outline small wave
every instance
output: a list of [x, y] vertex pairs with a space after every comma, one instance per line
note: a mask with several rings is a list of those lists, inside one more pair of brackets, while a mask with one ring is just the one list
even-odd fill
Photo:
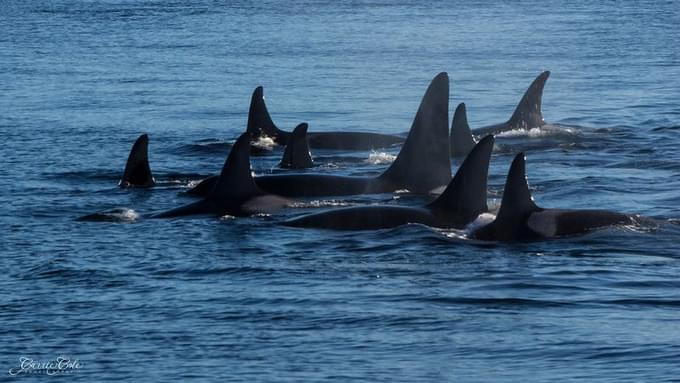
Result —
[[553, 126], [549, 127], [540, 127], [528, 129], [516, 129], [499, 133], [497, 136], [500, 137], [527, 137], [534, 138], [550, 136], [561, 135], [572, 135], [577, 133], [576, 129], [563, 127], [558, 128]]
[[203, 181], [203, 179], [198, 179], [200, 180], [192, 180], [187, 183], [186, 188], [188, 189], [192, 189], [196, 187], [197, 185]]
[[488, 213], [482, 213], [472, 222], [462, 229], [435, 229], [445, 237], [449, 239], [457, 240], [470, 241], [470, 234], [482, 227], [490, 223], [495, 219], [495, 215]]
[[620, 226], [620, 228], [624, 230], [632, 233], [636, 233], [643, 234], [652, 233], [658, 229], [658, 226], [654, 226], [646, 224], [636, 223], [632, 223], [634, 224], [624, 225]]
[[383, 152], [371, 151], [369, 158], [365, 160], [365, 162], [371, 164], [375, 165], [388, 164], [392, 163], [396, 158], [396, 156], [388, 153]]
[[680, 307], [680, 301], [673, 299], [666, 299], [662, 298], [656, 299], [651, 298], [647, 299], [618, 299], [602, 301], [597, 302], [597, 303], [609, 305], [614, 305], [638, 307], [663, 307], [676, 308]]
[[311, 208], [332, 207], [346, 207], [355, 205], [346, 201], [328, 200], [313, 200], [315, 201], [303, 202], [295, 202], [288, 205], [289, 207], [294, 208]]
[[362, 157], [350, 155], [345, 156], [339, 155], [315, 155], [314, 158], [315, 162], [331, 165], [335, 167], [339, 167], [339, 164], [351, 164], [366, 163], [368, 160]]
[[85, 181], [98, 180], [103, 180], [108, 181], [115, 180], [119, 180], [121, 176], [121, 172], [117, 171], [112, 171], [102, 169], [102, 170], [73, 171], [52, 173], [46, 174], [46, 178], [61, 180], [66, 180], [73, 183]]
[[116, 274], [105, 270], [86, 268], [76, 268], [71, 265], [66, 265], [62, 262], [56, 260], [52, 260], [33, 268], [19, 274], [20, 278], [27, 281], [36, 280], [48, 280], [53, 281], [61, 285], [69, 284], [73, 284], [85, 286], [89, 288], [111, 288], [125, 286], [128, 282], [120, 277]]
[[672, 126], [663, 126], [657, 127], [652, 129], [653, 132], [670, 132], [674, 133], [679, 130], [680, 130], [680, 125], [676, 125]]
[[438, 231], [447, 238], [451, 239], [462, 240], [466, 240], [467, 238], [466, 232], [454, 229], [442, 229]]
[[482, 227], [487, 225], [494, 221], [495, 215], [488, 213], [483, 213], [478, 216], [474, 221], [467, 225], [465, 229], [464, 229], [467, 234], [469, 234], [477, 230]]
[[[319, 165], [318, 166], [319, 168], [328, 169], [340, 169], [341, 167], [341, 166], [335, 163], [329, 162], [331, 163], [327, 163]], [[316, 164], [315, 166], [317, 166]], [[316, 160], [315, 161], [316, 163]]]
[[558, 301], [509, 297], [505, 298], [501, 297], [435, 297], [423, 299], [436, 304], [449, 305], [466, 305], [499, 308], [506, 307], [510, 308], [517, 307], [534, 307], [541, 308], [570, 306], [580, 304], [581, 302]]
[[186, 179], [182, 178], [178, 179], [157, 180], [156, 183], [155, 187], [168, 187], [185, 186], [187, 183]]
[[153, 272], [154, 275], [162, 277], [173, 276], [184, 276], [191, 277], [200, 276], [223, 275], [269, 275], [274, 274], [277, 270], [275, 269], [251, 266], [234, 266], [230, 267], [222, 267], [202, 269], [179, 269], [161, 270]]
[[76, 219], [77, 221], [100, 222], [117, 222], [121, 223], [134, 222], [139, 218], [139, 214], [132, 209], [126, 208], [113, 208], [80, 217]]
[[223, 154], [227, 152], [231, 149], [232, 145], [233, 144], [224, 142], [215, 141], [213, 142], [203, 142], [195, 144], [189, 144], [183, 145], [171, 151], [176, 154], [187, 155], [195, 155], [218, 154]]

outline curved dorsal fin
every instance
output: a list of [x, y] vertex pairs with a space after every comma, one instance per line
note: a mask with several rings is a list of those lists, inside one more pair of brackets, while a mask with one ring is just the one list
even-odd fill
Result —
[[380, 176], [381, 180], [391, 183], [398, 189], [406, 189], [418, 193], [427, 193], [440, 186], [448, 184], [451, 177], [451, 168], [448, 129], [449, 78], [447, 72], [440, 72], [431, 82], [425, 94], [422, 99], [411, 128], [398, 156], [388, 169]]
[[538, 208], [535, 204], [529, 188], [526, 176], [526, 162], [524, 153], [520, 153], [514, 158], [508, 173], [502, 199], [500, 208], [495, 221], [512, 221], [518, 216], [522, 216], [537, 210]]
[[468, 124], [466, 113], [466, 107], [464, 103], [460, 103], [457, 107], [454, 114], [452, 122], [450, 138], [451, 154], [454, 157], [465, 157], [475, 145], [475, 142]]
[[127, 160], [123, 176], [119, 183], [119, 187], [150, 187], [155, 185], [155, 181], [151, 172], [148, 160], [148, 134], [142, 134], [135, 142], [133, 145]]
[[256, 185], [252, 175], [250, 164], [250, 138], [248, 133], [243, 133], [237, 140], [231, 150], [229, 155], [226, 160], [217, 181], [208, 198], [219, 199], [231, 199], [244, 198], [264, 194]]
[[253, 92], [249, 110], [247, 126], [247, 131], [253, 140], [262, 136], [266, 136], [272, 138], [279, 144], [285, 145], [287, 141], [289, 133], [278, 129], [272, 120], [265, 103], [262, 86], [257, 86]]
[[516, 108], [512, 116], [508, 122], [512, 127], [512, 129], [527, 129], [542, 126], [544, 122], [541, 109], [543, 89], [547, 80], [550, 75], [550, 71], [545, 71], [538, 75], [526, 91]]
[[313, 167], [313, 163], [308, 144], [307, 134], [308, 124], [306, 123], [301, 123], [295, 128], [290, 137], [287, 144], [281, 161], [279, 166], [283, 168], [292, 168], [296, 169]]
[[490, 135], [483, 138], [469, 153], [464, 160], [453, 178], [443, 193], [434, 201], [427, 206], [432, 209], [436, 209], [449, 215], [454, 215], [466, 222], [471, 221], [481, 213], [488, 211], [487, 200], [487, 183], [489, 163], [495, 139]]
[[484, 240], [511, 241], [515, 241], [535, 235], [526, 225], [526, 221], [532, 213], [543, 210], [535, 204], [531, 195], [527, 181], [525, 171], [525, 157], [524, 153], [519, 153], [514, 159], [508, 173], [502, 199], [500, 208], [495, 220], [490, 224], [482, 228], [472, 235], [476, 238]]

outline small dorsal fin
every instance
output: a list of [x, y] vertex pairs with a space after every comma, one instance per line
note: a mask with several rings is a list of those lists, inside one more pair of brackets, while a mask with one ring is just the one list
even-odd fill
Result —
[[263, 194], [263, 192], [256, 185], [252, 175], [250, 164], [250, 138], [248, 133], [243, 133], [237, 140], [233, 146], [226, 160], [215, 186], [210, 193], [208, 198], [219, 199], [241, 199]]
[[466, 107], [464, 103], [460, 103], [457, 107], [454, 114], [452, 122], [450, 138], [451, 154], [454, 157], [465, 157], [476, 144], [468, 124], [466, 113]]
[[472, 235], [478, 239], [504, 241], [515, 241], [535, 235], [526, 225], [526, 221], [532, 213], [543, 210], [534, 203], [527, 181], [525, 169], [525, 157], [524, 153], [519, 153], [514, 159], [508, 173], [502, 199], [500, 208], [495, 220], [490, 224], [482, 228]]
[[541, 109], [543, 91], [546, 81], [550, 75], [550, 71], [545, 71], [538, 75], [526, 91], [516, 108], [512, 116], [508, 122], [512, 127], [512, 129], [529, 129], [542, 126], [544, 122]]
[[519, 153], [514, 159], [509, 170], [504, 190], [500, 208], [495, 221], [513, 220], [513, 217], [526, 214], [537, 210], [538, 208], [535, 204], [529, 188], [526, 176], [526, 162], [524, 153]]
[[290, 168], [295, 169], [308, 168], [314, 166], [310, 152], [307, 136], [308, 123], [301, 123], [295, 128], [290, 137], [287, 144], [281, 161], [279, 166], [283, 168]]
[[494, 136], [490, 135], [480, 140], [469, 153], [464, 160], [453, 178], [443, 193], [427, 207], [443, 212], [448, 215], [454, 215], [465, 222], [469, 222], [482, 213], [488, 211], [487, 200], [487, 183], [489, 163], [494, 144]]
[[151, 172], [148, 160], [148, 134], [142, 134], [135, 142], [133, 145], [127, 160], [123, 176], [119, 183], [119, 187], [151, 187], [155, 185], [155, 181]]
[[264, 136], [272, 138], [276, 142], [281, 145], [285, 145], [287, 142], [289, 133], [278, 129], [272, 120], [265, 103], [262, 86], [258, 86], [253, 92], [249, 110], [247, 126], [247, 131], [250, 135], [252, 140]]
[[427, 193], [440, 186], [448, 184], [451, 177], [451, 170], [448, 123], [449, 78], [447, 72], [441, 72], [431, 82], [421, 102], [408, 135], [396, 159], [391, 165], [379, 178], [383, 181], [388, 182], [398, 189], [406, 189], [416, 193]]

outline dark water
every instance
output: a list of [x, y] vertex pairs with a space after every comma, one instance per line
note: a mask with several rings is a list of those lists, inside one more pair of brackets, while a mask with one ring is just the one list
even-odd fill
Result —
[[[680, 7], [675, 2], [560, 2], [408, 3], [358, 2], [354, 3], [148, 2], [4, 2], [0, 2], [0, 98], [2, 235], [0, 319], [0, 380], [47, 381], [57, 378], [36, 374], [11, 378], [7, 372], [24, 356], [45, 362], [64, 355], [81, 363], [64, 381], [477, 381], [671, 381], [680, 377], [680, 225], [680, 118]], [[498, 202], [511, 158], [517, 151], [527, 150], [529, 179], [537, 202], [544, 207], [605, 208], [657, 218], [655, 227], [611, 229], [582, 237], [522, 245], [473, 245], [446, 232], [415, 225], [374, 232], [346, 233], [281, 228], [280, 221], [319, 206], [374, 202], [417, 204], [420, 200], [398, 194], [309, 201], [280, 215], [238, 219], [132, 220], [125, 222], [79, 222], [74, 219], [106, 208], [125, 207], [142, 216], [190, 201], [180, 194], [187, 183], [218, 171], [232, 141], [245, 127], [249, 97], [255, 86], [263, 85], [273, 119], [287, 131], [303, 120], [314, 130], [358, 130], [391, 133], [406, 132], [429, 80], [439, 71], [450, 72], [452, 93], [450, 110], [465, 100], [473, 128], [505, 120], [532, 79], [543, 70], [551, 70], [543, 105], [545, 119], [565, 127], [563, 133], [499, 137], [490, 172], [491, 202]], [[116, 187], [131, 143], [142, 132], [150, 133], [151, 166], [162, 186], [151, 190], [120, 190]], [[383, 153], [326, 153], [317, 153], [318, 171], [336, 174], [377, 174], [387, 166], [376, 161]], [[252, 159], [257, 174], [273, 170], [281, 152]]]

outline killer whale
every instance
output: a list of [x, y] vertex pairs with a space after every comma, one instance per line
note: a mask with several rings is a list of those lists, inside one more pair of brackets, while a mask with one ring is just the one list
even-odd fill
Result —
[[286, 146], [281, 160], [279, 164], [280, 168], [296, 169], [309, 168], [313, 166], [313, 162], [309, 148], [307, 135], [308, 123], [300, 123], [293, 131]]
[[251, 171], [250, 162], [250, 136], [245, 132], [237, 140], [232, 148], [216, 183], [208, 195], [202, 200], [151, 216], [154, 218], [167, 218], [191, 215], [218, 215], [247, 216], [259, 213], [269, 213], [287, 205], [290, 201], [284, 198], [264, 192], [254, 182]]
[[129, 154], [123, 174], [118, 186], [123, 188], [134, 187], [144, 188], [153, 187], [155, 184], [155, 180], [151, 172], [148, 160], [148, 145], [149, 139], [147, 134], [142, 134], [137, 139], [133, 145]]
[[433, 202], [421, 207], [392, 206], [388, 205], [362, 206], [337, 209], [311, 214], [290, 220], [284, 223], [285, 226], [342, 230], [371, 230], [395, 227], [410, 223], [418, 223], [433, 227], [444, 228], [462, 228], [471, 222], [480, 214], [487, 211], [487, 178], [490, 158], [494, 142], [494, 137], [490, 135], [482, 139], [465, 158], [455, 175], [443, 193]]
[[[384, 173], [377, 177], [357, 177], [314, 174], [285, 174], [258, 176], [254, 179], [258, 187], [270, 193], [287, 197], [313, 197], [384, 193], [406, 189], [412, 192], [426, 194], [439, 187], [448, 184], [451, 178], [451, 167], [449, 143], [448, 120], [449, 80], [447, 72], [440, 72], [431, 82], [422, 100], [407, 137], [396, 159]], [[187, 193], [197, 195], [204, 195], [209, 192], [216, 180], [214, 176], [202, 181]]]
[[535, 78], [522, 97], [510, 119], [505, 122], [471, 130], [467, 122], [466, 109], [464, 102], [458, 106], [453, 117], [450, 137], [451, 143], [451, 155], [454, 157], [461, 157], [467, 154], [475, 144], [474, 135], [479, 137], [491, 134], [496, 135], [503, 132], [514, 130], [529, 130], [542, 127], [547, 124], [543, 118], [541, 109], [543, 90], [546, 82], [550, 75], [550, 71], [544, 71]]
[[[367, 132], [309, 132], [307, 135], [310, 148], [315, 149], [340, 150], [368, 150], [388, 147], [399, 144], [404, 143], [404, 137], [398, 136]], [[253, 92], [248, 117], [247, 132], [251, 133], [251, 138], [255, 141], [262, 137], [268, 137], [274, 140], [276, 144], [284, 146], [287, 145], [292, 135], [292, 133], [281, 130], [274, 123], [267, 109], [264, 99], [262, 86], [258, 86]]]
[[514, 158], [507, 177], [500, 208], [494, 221], [472, 232], [470, 237], [474, 239], [488, 241], [521, 242], [584, 234], [600, 228], [617, 225], [631, 224], [635, 223], [633, 216], [605, 210], [582, 210], [548, 209], [539, 207], [535, 204], [526, 179], [525, 158], [524, 153], [520, 153]]

